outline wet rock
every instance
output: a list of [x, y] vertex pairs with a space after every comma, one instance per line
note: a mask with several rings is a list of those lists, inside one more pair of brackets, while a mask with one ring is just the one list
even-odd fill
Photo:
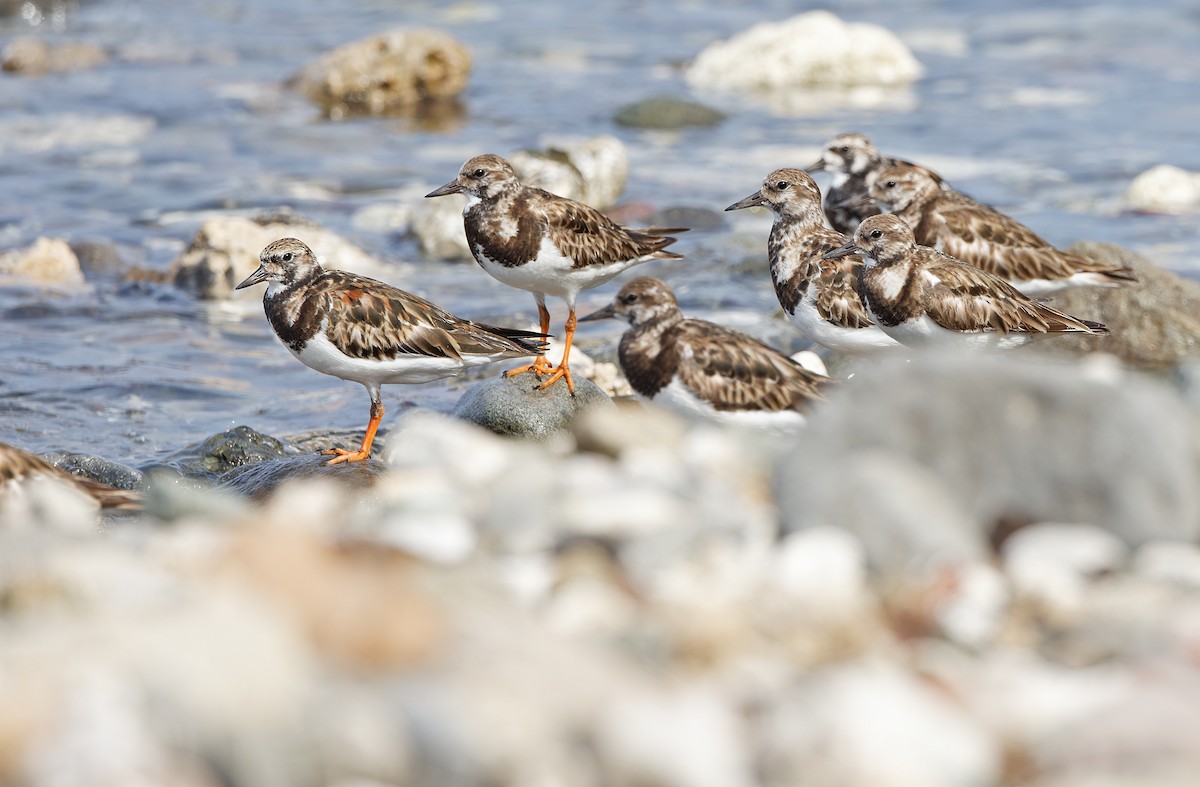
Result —
[[330, 466], [326, 463], [331, 457], [318, 453], [309, 453], [298, 456], [286, 456], [235, 467], [219, 477], [218, 488], [260, 501], [268, 497], [282, 484], [294, 481], [326, 480], [358, 490], [370, 488], [386, 470], [388, 466], [373, 457], [359, 462], [348, 462]]
[[101, 457], [89, 454], [54, 452], [43, 457], [52, 464], [76, 475], [82, 476], [119, 489], [136, 490], [144, 487], [144, 477], [141, 471]]
[[1178, 167], [1163, 164], [1155, 166], [1137, 176], [1131, 183], [1124, 196], [1124, 201], [1132, 210], [1156, 213], [1169, 213], [1200, 209], [1200, 173], [1191, 172]]
[[15, 249], [0, 254], [0, 275], [23, 277], [45, 283], [56, 284], [81, 284], [84, 280], [79, 261], [75, 254], [65, 240], [40, 237], [33, 245], [22, 249]]
[[[173, 261], [168, 272], [168, 280], [202, 299], [218, 299], [231, 297], [234, 286], [255, 270], [259, 263], [258, 255], [267, 244], [284, 237], [297, 237], [311, 247], [322, 265], [335, 269], [345, 268], [368, 274], [381, 267], [367, 253], [343, 238], [304, 219], [288, 214], [273, 214], [252, 218], [231, 216], [209, 219], [202, 226], [187, 249]], [[238, 294], [247, 299], [262, 299], [261, 287]]]
[[40, 38], [22, 37], [10, 42], [0, 54], [0, 68], [7, 72], [29, 75], [36, 75], [51, 72], [62, 72], [89, 69], [103, 64], [109, 60], [108, 53], [100, 47], [84, 42], [64, 42], [52, 44]]
[[648, 129], [671, 130], [689, 127], [712, 127], [722, 122], [726, 118], [723, 113], [699, 103], [671, 96], [658, 96], [633, 103], [620, 108], [614, 117], [615, 122], [623, 126]]
[[535, 390], [536, 378], [529, 373], [509, 378], [501, 375], [480, 382], [463, 394], [452, 411], [452, 415], [503, 435], [542, 440], [565, 431], [576, 416], [592, 407], [613, 407], [611, 399], [592, 383], [582, 378], [575, 378], [575, 396], [570, 394], [565, 383], [561, 381], [544, 390]]
[[101, 241], [72, 241], [69, 246], [77, 258], [81, 270], [86, 279], [113, 278], [125, 275], [129, 268], [122, 258], [120, 253], [113, 244]]
[[904, 85], [921, 76], [922, 68], [905, 45], [890, 32], [876, 25], [845, 22], [827, 11], [811, 11], [783, 21], [758, 24], [726, 41], [711, 44], [699, 54], [686, 73], [688, 82], [698, 87], [725, 90], [771, 90], [815, 86]]
[[199, 443], [194, 444], [173, 454], [167, 462], [178, 468], [186, 475], [195, 475], [216, 478], [235, 468], [278, 458], [295, 455], [297, 450], [277, 439], [259, 432], [248, 426], [240, 426], [214, 435]]
[[1157, 369], [1173, 366], [1190, 357], [1200, 354], [1200, 283], [1180, 277], [1127, 250], [1111, 244], [1084, 242], [1069, 247], [1071, 252], [1103, 261], [1124, 264], [1133, 268], [1140, 280], [1135, 284], [1113, 288], [1091, 287], [1074, 288], [1055, 295], [1051, 305], [1066, 312], [1105, 323], [1112, 333], [1108, 336], [1083, 338], [1068, 336], [1038, 344], [1037, 351], [1060, 354], [1099, 351], [1114, 355], [1129, 364], [1144, 368]]
[[[1133, 545], [1156, 538], [1194, 540], [1200, 527], [1200, 462], [1194, 440], [1194, 419], [1172, 390], [1143, 379], [1096, 380], [1075, 367], [1015, 360], [1011, 357], [915, 356], [909, 361], [889, 359], [847, 381], [810, 419], [803, 444], [778, 466], [776, 490], [788, 530], [829, 523], [828, 512], [841, 511], [838, 524], [860, 535], [873, 558], [872, 544], [894, 536], [869, 532], [880, 527], [855, 513], [869, 511], [890, 525], [902, 517], [915, 528], [928, 518], [927, 544], [976, 548], [998, 523], [1040, 521], [1095, 524]], [[866, 455], [879, 465], [876, 488], [863, 485], [848, 468], [862, 469]], [[885, 500], [889, 487], [895, 492], [894, 504], [909, 514], [887, 513], [882, 505], [848, 502], [857, 495]], [[904, 497], [896, 478], [925, 479]], [[809, 497], [840, 502], [841, 509], [812, 505]]]
[[471, 57], [468, 49], [449, 35], [438, 30], [414, 28], [400, 28], [338, 47], [304, 69], [292, 80], [296, 87], [335, 119], [350, 114], [383, 115], [428, 101], [444, 101], [458, 96], [466, 86], [471, 68]]

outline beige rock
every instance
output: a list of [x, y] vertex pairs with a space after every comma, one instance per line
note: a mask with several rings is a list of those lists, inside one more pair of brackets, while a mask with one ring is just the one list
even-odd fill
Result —
[[[202, 226], [188, 248], [173, 261], [168, 272], [168, 280], [203, 299], [223, 299], [233, 295], [233, 287], [255, 270], [259, 263], [258, 255], [267, 244], [284, 237], [297, 237], [311, 247], [321, 264], [332, 269], [350, 269], [364, 274], [379, 273], [382, 266], [365, 252], [338, 235], [300, 218], [276, 215], [258, 218], [230, 216], [209, 219]], [[261, 287], [241, 294], [247, 299], [262, 298]]]
[[1200, 209], [1200, 173], [1190, 172], [1178, 167], [1163, 164], [1155, 166], [1137, 176], [1131, 183], [1123, 198], [1129, 207], [1137, 211], [1169, 213]]
[[46, 283], [57, 284], [81, 284], [84, 279], [78, 259], [65, 240], [41, 237], [30, 247], [8, 251], [0, 255], [0, 275], [19, 276]]
[[430, 29], [400, 28], [338, 47], [301, 71], [293, 80], [298, 88], [334, 118], [349, 114], [383, 114], [412, 107], [424, 101], [452, 99], [460, 94], [465, 87], [471, 70], [471, 56], [466, 47], [444, 32]]
[[11, 41], [0, 55], [0, 66], [4, 71], [32, 75], [50, 72], [60, 72], [86, 69], [103, 64], [110, 58], [102, 48], [83, 42], [65, 42], [52, 45], [41, 38], [23, 37]]

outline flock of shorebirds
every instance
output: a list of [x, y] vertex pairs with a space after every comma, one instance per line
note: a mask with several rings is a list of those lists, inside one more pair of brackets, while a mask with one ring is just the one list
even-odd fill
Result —
[[[273, 242], [260, 253], [260, 266], [236, 288], [267, 282], [263, 308], [276, 335], [299, 360], [315, 370], [366, 386], [371, 398], [370, 420], [359, 449], [331, 448], [329, 464], [366, 460], [384, 412], [380, 391], [382, 384], [428, 382], [505, 359], [533, 358], [505, 375], [533, 374], [542, 390], [560, 382], [575, 393], [568, 361], [577, 321], [617, 317], [630, 323], [619, 344], [619, 363], [636, 395], [685, 414], [776, 429], [798, 425], [830, 379], [746, 334], [683, 315], [669, 285], [646, 276], [627, 281], [608, 306], [579, 319], [574, 311], [579, 292], [603, 285], [630, 267], [650, 260], [682, 258], [667, 248], [685, 228], [629, 229], [590, 206], [520, 183], [510, 164], [491, 153], [469, 159], [455, 178], [426, 197], [465, 194], [464, 231], [474, 258], [489, 275], [512, 287], [532, 292], [538, 308], [539, 331], [503, 328], [463, 319], [412, 293], [348, 272], [323, 269], [310, 247], [291, 237]], [[814, 166], [771, 171], [758, 190], [725, 210], [764, 206], [775, 214], [767, 245], [772, 279], [780, 304], [793, 324], [811, 341], [840, 352], [865, 353], [901, 346], [953, 346], [1007, 349], [1053, 333], [1107, 334], [1106, 326], [1055, 310], [1037, 297], [1070, 286], [1118, 286], [1135, 280], [1132, 271], [1061, 251], [1012, 218], [961, 193], [925, 167], [881, 155], [865, 136], [852, 133], [831, 138]], [[565, 299], [568, 309], [561, 363], [546, 360], [550, 327], [547, 295]], [[14, 461], [0, 444], [0, 478], [52, 472], [35, 457]], [[824, 199], [809, 172], [828, 172], [832, 179]], [[111, 505], [129, 502], [118, 494]]]
[[[305, 243], [290, 237], [272, 243], [260, 254], [260, 266], [238, 288], [267, 282], [263, 308], [277, 336], [298, 359], [315, 370], [364, 385], [371, 396], [371, 416], [359, 449], [330, 448], [330, 464], [367, 459], [384, 410], [380, 395], [382, 384], [427, 382], [500, 360], [529, 357], [533, 360], [505, 375], [534, 374], [542, 390], [560, 382], [575, 392], [568, 360], [577, 321], [617, 317], [631, 324], [619, 342], [618, 362], [636, 395], [689, 415], [783, 429], [802, 423], [804, 412], [831, 380], [748, 335], [684, 315], [667, 283], [644, 276], [625, 283], [608, 306], [578, 319], [575, 310], [578, 293], [603, 285], [630, 267], [650, 260], [682, 258], [667, 249], [686, 228], [630, 229], [617, 224], [595, 208], [521, 183], [506, 160], [490, 153], [469, 159], [453, 180], [425, 196], [465, 195], [464, 231], [474, 258], [489, 275], [512, 287], [532, 292], [538, 308], [539, 331], [502, 328], [462, 319], [411, 293], [349, 272], [324, 270]], [[961, 193], [926, 167], [883, 156], [864, 135], [851, 133], [831, 138], [814, 166], [771, 171], [758, 190], [725, 210], [768, 207], [775, 216], [767, 245], [772, 278], [780, 304], [794, 325], [813, 342], [841, 352], [862, 353], [900, 346], [954, 346], [1007, 349], [1053, 333], [1107, 334], [1104, 325], [1057, 311], [1037, 297], [1070, 286], [1117, 286], [1136, 280], [1131, 270], [1061, 251], [1012, 218]], [[561, 362], [554, 366], [545, 357], [551, 324], [547, 295], [564, 299], [568, 309]], [[809, 173], [816, 170], [832, 175], [825, 200]]]

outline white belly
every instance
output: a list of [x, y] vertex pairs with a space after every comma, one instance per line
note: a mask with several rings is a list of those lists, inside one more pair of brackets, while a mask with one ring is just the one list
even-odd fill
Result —
[[608, 282], [625, 270], [651, 258], [643, 257], [601, 265], [574, 268], [571, 260], [561, 253], [544, 237], [536, 259], [519, 266], [511, 267], [498, 264], [487, 258], [478, 245], [473, 251], [477, 260], [486, 272], [494, 278], [510, 287], [562, 297], [573, 304], [579, 292], [596, 287]]
[[912, 347], [937, 347], [963, 349], [984, 349], [1007, 350], [1027, 343], [1031, 337], [1029, 333], [965, 332], [949, 330], [939, 325], [925, 314], [895, 326], [883, 327], [884, 331], [902, 344]]
[[794, 431], [804, 425], [805, 419], [802, 414], [792, 410], [782, 411], [749, 410], [735, 411], [720, 411], [694, 394], [676, 379], [650, 399], [638, 395], [638, 398], [670, 410], [689, 420], [721, 423], [739, 427], [782, 432]]
[[860, 353], [898, 346], [897, 340], [889, 336], [876, 325], [869, 326], [865, 328], [848, 328], [831, 323], [824, 318], [809, 299], [805, 298], [797, 306], [795, 313], [788, 315], [790, 320], [802, 334], [814, 342], [835, 351], [849, 353]]
[[503, 360], [505, 355], [484, 356], [480, 355], [464, 356], [461, 360], [450, 358], [432, 357], [417, 355], [400, 355], [390, 360], [372, 360], [352, 358], [341, 353], [321, 331], [308, 341], [300, 352], [291, 351], [301, 362], [317, 371], [343, 379], [374, 386], [396, 383], [422, 383], [457, 375], [462, 373], [464, 369]]

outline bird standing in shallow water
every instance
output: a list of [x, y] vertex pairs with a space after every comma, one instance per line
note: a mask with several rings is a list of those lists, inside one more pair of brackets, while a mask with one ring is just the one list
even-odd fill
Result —
[[260, 267], [234, 289], [267, 282], [263, 309], [277, 337], [300, 361], [317, 371], [364, 385], [372, 398], [370, 420], [359, 451], [331, 448], [323, 453], [336, 455], [327, 464], [366, 460], [384, 411], [379, 390], [384, 383], [422, 383], [461, 374], [465, 369], [507, 359], [537, 355], [545, 351], [545, 335], [476, 323], [455, 316], [423, 298], [375, 280], [347, 272], [324, 270], [307, 245], [291, 237], [270, 243], [260, 254]]
[[907, 224], [895, 216], [883, 214], [867, 218], [860, 225], [852, 241], [824, 255], [832, 259], [858, 253], [864, 260], [859, 287], [873, 318], [890, 336], [909, 346], [984, 347], [1007, 349], [1026, 343], [1037, 336], [1062, 333], [1108, 334], [1108, 329], [1102, 324], [1069, 316], [1021, 293], [1005, 280], [925, 246], [919, 246]]
[[550, 375], [540, 386], [544, 389], [563, 377], [573, 395], [574, 391], [568, 360], [576, 326], [575, 305], [579, 292], [604, 284], [631, 266], [654, 259], [680, 259], [682, 255], [663, 250], [677, 240], [668, 234], [682, 232], [684, 228], [656, 229], [630, 229], [620, 226], [599, 211], [587, 205], [520, 183], [510, 164], [498, 155], [484, 154], [464, 162], [456, 178], [425, 196], [436, 197], [463, 192], [468, 200], [463, 212], [466, 237], [474, 258], [485, 271], [504, 284], [532, 292], [538, 307], [540, 331], [549, 332], [550, 316], [545, 304], [546, 294], [564, 298], [570, 311], [565, 326], [563, 359], [558, 367], [552, 367], [543, 355], [530, 364], [507, 372], [509, 376], [533, 370], [537, 376]]
[[957, 191], [945, 189], [922, 168], [906, 164], [898, 164], [880, 171], [870, 186], [870, 196], [886, 212], [900, 217], [913, 231], [917, 243], [934, 248], [964, 262], [1001, 277], [1026, 294], [1039, 295], [1051, 293], [1069, 286], [1115, 286], [1136, 281], [1136, 277], [1130, 269], [1068, 253], [1057, 249], [1018, 221]]
[[684, 317], [672, 290], [663, 282], [653, 277], [639, 277], [625, 284], [609, 305], [581, 319], [587, 321], [616, 317], [626, 320], [631, 326], [620, 339], [618, 355], [621, 368], [639, 398], [651, 401], [687, 416], [783, 431], [804, 424], [804, 412], [820, 395], [820, 390], [831, 379], [808, 370], [782, 353], [745, 334], [706, 321]]

